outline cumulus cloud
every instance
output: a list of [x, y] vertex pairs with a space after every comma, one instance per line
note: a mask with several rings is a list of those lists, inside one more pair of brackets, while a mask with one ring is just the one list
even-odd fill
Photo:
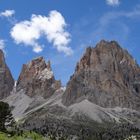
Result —
[[106, 0], [107, 4], [113, 6], [119, 5], [120, 3], [120, 1], [118, 0]]
[[4, 51], [5, 47], [5, 45], [4, 40], [0, 39], [0, 49]]
[[0, 16], [3, 17], [12, 17], [15, 13], [15, 11], [13, 10], [5, 10], [5, 11], [0, 13]]
[[70, 41], [70, 36], [69, 32], [67, 32], [65, 28], [67, 27], [67, 25], [63, 16], [57, 11], [54, 10], [49, 13], [49, 16], [36, 15], [32, 15], [30, 20], [21, 21], [21, 22], [15, 24], [13, 28], [12, 28], [10, 32], [11, 36], [15, 41], [17, 44], [21, 44], [21, 43], [27, 46], [31, 46], [32, 47], [34, 52], [38, 53], [42, 51], [43, 51], [44, 45], [42, 45], [39, 43], [39, 39], [43, 36], [45, 36], [46, 40], [50, 43], [52, 43], [55, 48], [60, 52], [64, 52], [67, 55], [71, 55], [73, 51], [72, 50], [68, 45]]

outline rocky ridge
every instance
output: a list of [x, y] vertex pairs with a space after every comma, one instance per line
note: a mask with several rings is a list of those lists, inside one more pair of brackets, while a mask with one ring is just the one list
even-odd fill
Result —
[[85, 53], [81, 59], [77, 64], [75, 71], [75, 72], [71, 77], [67, 85], [67, 87], [63, 97], [63, 103], [68, 106], [77, 102], [81, 102], [82, 100], [86, 99], [102, 107], [109, 107], [111, 108], [119, 106], [119, 107], [126, 108], [134, 109], [140, 111], [140, 68], [138, 65], [129, 53], [125, 50], [121, 48], [117, 42], [113, 41], [109, 42], [103, 40], [97, 44], [95, 48], [90, 47], [86, 49]]

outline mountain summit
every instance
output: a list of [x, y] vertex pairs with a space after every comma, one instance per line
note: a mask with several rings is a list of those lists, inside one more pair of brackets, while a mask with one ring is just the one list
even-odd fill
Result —
[[52, 95], [55, 91], [61, 87], [61, 83], [60, 81], [56, 81], [54, 77], [53, 73], [51, 69], [51, 65], [49, 60], [47, 63], [46, 63], [43, 57], [39, 57], [35, 59], [34, 59], [30, 62], [28, 64], [24, 64], [22, 68], [22, 70], [18, 79], [17, 84], [17, 91], [22, 90], [24, 90], [26, 95], [30, 96], [31, 97], [36, 96], [34, 95], [39, 95], [45, 98], [46, 98]]
[[116, 107], [116, 106], [134, 109], [139, 110], [140, 104], [140, 68], [133, 58], [132, 57], [126, 50], [122, 49], [116, 41], [112, 41], [110, 42], [102, 40], [97, 44], [95, 48], [89, 47], [87, 48], [85, 53], [81, 59], [77, 64], [75, 71], [75, 72], [71, 77], [69, 82], [68, 82], [66, 90], [63, 97], [63, 103], [68, 106], [74, 103], [79, 102], [85, 99], [87, 99], [92, 102], [103, 107]]

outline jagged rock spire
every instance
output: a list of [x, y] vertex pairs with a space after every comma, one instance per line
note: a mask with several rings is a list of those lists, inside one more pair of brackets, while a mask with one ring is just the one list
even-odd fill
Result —
[[61, 87], [61, 83], [60, 81], [56, 81], [54, 77], [53, 73], [51, 69], [51, 65], [49, 60], [46, 64], [44, 57], [39, 57], [35, 59], [34, 59], [27, 64], [24, 64], [22, 68], [22, 70], [18, 79], [17, 84], [17, 91], [22, 89], [23, 90], [24, 90], [27, 95], [32, 97], [33, 96], [39, 95], [44, 97], [45, 98], [46, 98], [52, 95], [55, 91]]

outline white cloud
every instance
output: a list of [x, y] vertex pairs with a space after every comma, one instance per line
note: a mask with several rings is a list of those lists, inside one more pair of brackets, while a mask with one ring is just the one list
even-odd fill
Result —
[[5, 10], [5, 11], [0, 13], [0, 16], [3, 17], [12, 17], [15, 13], [15, 11], [13, 10]]
[[5, 43], [4, 40], [0, 39], [0, 49], [4, 51], [5, 47]]
[[39, 53], [43, 51], [43, 47], [38, 45], [39, 44], [34, 44], [33, 50], [34, 52]]
[[29, 20], [22, 21], [18, 23], [17, 22], [11, 30], [11, 36], [15, 41], [17, 44], [21, 44], [22, 43], [27, 46], [31, 46], [32, 47], [34, 52], [38, 53], [42, 51], [44, 47], [44, 45], [39, 44], [39, 39], [43, 36], [45, 36], [47, 41], [50, 43], [52, 43], [55, 48], [60, 52], [64, 52], [67, 55], [71, 55], [73, 51], [72, 50], [68, 45], [70, 41], [70, 35], [65, 29], [65, 28], [67, 25], [63, 16], [58, 12], [54, 10], [50, 12], [48, 17], [40, 15], [32, 15], [31, 19]]
[[120, 3], [120, 1], [118, 0], [106, 0], [107, 4], [113, 6], [121, 4]]

